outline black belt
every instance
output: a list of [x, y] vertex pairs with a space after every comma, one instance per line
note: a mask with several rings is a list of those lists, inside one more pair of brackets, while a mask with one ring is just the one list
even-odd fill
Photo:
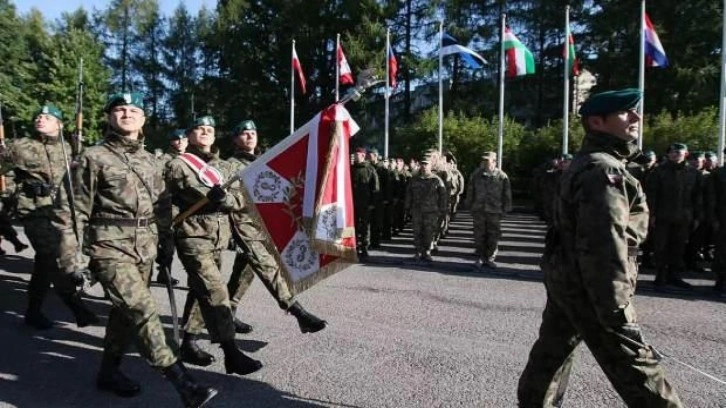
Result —
[[89, 222], [93, 225], [120, 226], [142, 228], [148, 228], [152, 224], [156, 222], [156, 218], [141, 218], [137, 219], [129, 218], [91, 218]]

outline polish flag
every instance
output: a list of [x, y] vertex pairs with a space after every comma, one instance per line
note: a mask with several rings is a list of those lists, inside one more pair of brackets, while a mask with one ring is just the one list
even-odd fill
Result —
[[306, 94], [306, 82], [302, 67], [296, 52], [294, 45], [293, 44], [292, 66], [296, 73], [299, 81], [302, 94]]
[[347, 84], [352, 85], [355, 83], [353, 77], [352, 72], [345, 56], [343, 52], [342, 46], [338, 43], [337, 56], [337, 61], [339, 68], [339, 82], [342, 84]]

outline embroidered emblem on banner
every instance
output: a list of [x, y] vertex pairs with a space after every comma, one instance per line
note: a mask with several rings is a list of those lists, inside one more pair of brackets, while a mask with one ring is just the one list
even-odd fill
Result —
[[214, 167], [209, 165], [197, 156], [191, 153], [184, 153], [179, 155], [179, 158], [187, 164], [192, 169], [196, 171], [198, 179], [206, 186], [210, 188], [223, 182], [223, 176], [219, 170]]
[[253, 189], [254, 198], [259, 202], [264, 203], [277, 202], [281, 200], [280, 194], [282, 193], [281, 188], [281, 177], [272, 171], [267, 170], [259, 173], [255, 181]]

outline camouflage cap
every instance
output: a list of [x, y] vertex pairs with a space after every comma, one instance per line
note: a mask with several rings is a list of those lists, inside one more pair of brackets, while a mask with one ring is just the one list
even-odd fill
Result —
[[44, 114], [52, 116], [62, 121], [63, 117], [62, 111], [54, 105], [50, 104], [46, 104], [41, 106], [34, 116], [36, 119], [39, 115]]
[[488, 152], [483, 153], [481, 157], [482, 160], [496, 160], [497, 157], [497, 153], [492, 151], [488, 151]]
[[106, 103], [104, 107], [104, 112], [108, 113], [113, 108], [117, 106], [131, 105], [143, 110], [144, 108], [143, 98], [143, 94], [135, 92], [130, 93], [119, 93], [111, 94], [108, 98]]
[[629, 110], [633, 109], [637, 107], [642, 97], [640, 90], [636, 88], [628, 88], [624, 89], [608, 91], [595, 94], [589, 97], [580, 107], [579, 112], [580, 116], [593, 116], [606, 115], [611, 113]]
[[242, 133], [243, 131], [248, 130], [256, 130], [256, 126], [254, 122], [251, 120], [243, 120], [234, 127], [233, 130], [234, 135], [238, 135]]
[[190, 129], [197, 128], [195, 127], [205, 126], [216, 127], [216, 124], [215, 120], [212, 116], [206, 115], [207, 116], [202, 116], [193, 121], [189, 128]]
[[168, 134], [167, 136], [168, 140], [175, 140], [182, 139], [187, 137], [185, 129], [176, 129]]
[[682, 143], [674, 143], [669, 146], [668, 151], [688, 151], [688, 147], [686, 144]]

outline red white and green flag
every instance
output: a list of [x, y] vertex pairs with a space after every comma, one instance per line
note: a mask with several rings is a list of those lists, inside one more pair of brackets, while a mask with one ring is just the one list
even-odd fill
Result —
[[574, 38], [570, 33], [568, 37], [568, 42], [565, 46], [563, 50], [563, 56], [567, 65], [568, 65], [568, 70], [570, 70], [574, 76], [579, 76], [580, 72], [580, 62], [575, 53]]
[[508, 77], [513, 77], [526, 75], [535, 73], [535, 67], [533, 54], [524, 45], [514, 34], [508, 26], [505, 31], [504, 42], [504, 47], [506, 58], [507, 67], [506, 68], [506, 73]]

